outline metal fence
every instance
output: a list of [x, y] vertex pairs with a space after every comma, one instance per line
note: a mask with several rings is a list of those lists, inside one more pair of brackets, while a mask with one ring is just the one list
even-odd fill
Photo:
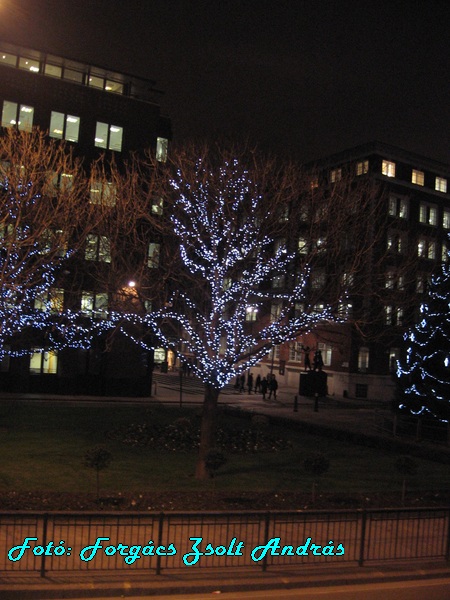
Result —
[[265, 570], [272, 567], [302, 564], [328, 564], [352, 563], [361, 565], [378, 561], [450, 558], [450, 508], [421, 508], [416, 509], [388, 509], [284, 512], [124, 513], [0, 513], [0, 570], [4, 573], [36, 572], [44, 577], [46, 573], [59, 571], [152, 570], [158, 574], [167, 569], [215, 567], [255, 567]]

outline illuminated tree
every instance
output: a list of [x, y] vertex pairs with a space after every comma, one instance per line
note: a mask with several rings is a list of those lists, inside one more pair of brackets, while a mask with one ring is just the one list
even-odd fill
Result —
[[[6, 350], [13, 355], [30, 352], [30, 341], [37, 345], [56, 346], [62, 342], [62, 337], [54, 334], [54, 314], [63, 311], [62, 291], [59, 286], [70, 259], [84, 243], [86, 235], [94, 221], [94, 215], [86, 201], [86, 180], [80, 166], [63, 143], [47, 140], [43, 133], [36, 130], [28, 133], [5, 128], [0, 137], [0, 320], [0, 352], [3, 356]], [[35, 331], [41, 335], [31, 335]]]
[[[183, 268], [164, 306], [153, 314], [153, 324], [163, 345], [174, 349], [182, 363], [192, 357], [194, 371], [205, 383], [200, 451], [196, 475], [200, 478], [206, 477], [205, 459], [214, 442], [216, 409], [220, 390], [231, 380], [260, 362], [273, 346], [288, 341], [326, 321], [334, 321], [345, 273], [354, 272], [367, 256], [372, 243], [374, 197], [347, 184], [345, 196], [342, 185], [319, 189], [308, 174], [294, 164], [278, 165], [277, 161], [259, 156], [256, 152], [198, 148], [191, 149], [174, 157], [175, 172], [170, 179], [171, 191], [167, 192], [173, 229], [178, 242]], [[310, 284], [310, 274], [332, 265], [330, 283], [314, 290]], [[299, 225], [306, 223], [305, 239], [299, 240]], [[318, 305], [317, 298], [324, 298], [324, 293], [329, 300]], [[174, 335], [179, 335], [178, 343], [173, 343]]]
[[398, 384], [400, 388], [399, 408], [417, 416], [429, 415], [442, 421], [450, 422], [450, 266], [448, 262], [442, 265], [441, 273], [432, 278], [426, 298], [420, 308], [420, 321], [404, 336], [407, 347], [405, 360], [399, 361], [397, 370]]

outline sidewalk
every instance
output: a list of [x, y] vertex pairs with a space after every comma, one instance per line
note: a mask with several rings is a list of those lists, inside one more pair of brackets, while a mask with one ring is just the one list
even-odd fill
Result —
[[[426, 457], [429, 453], [442, 455], [450, 460], [450, 446], [430, 440], [423, 439], [416, 441], [414, 437], [393, 436], [393, 418], [390, 401], [355, 399], [332, 397], [319, 398], [316, 406], [314, 398], [299, 395], [298, 390], [292, 387], [282, 386], [278, 389], [276, 400], [267, 398], [263, 401], [261, 393], [240, 393], [231, 386], [227, 386], [219, 398], [219, 404], [235, 410], [265, 415], [283, 422], [288, 422], [290, 427], [294, 425], [300, 428], [307, 428], [312, 432], [327, 434], [360, 442], [362, 437], [370, 438], [375, 445], [386, 444], [405, 452], [416, 452]], [[178, 374], [166, 374], [167, 384], [157, 383], [156, 393], [149, 402], [158, 402], [180, 404], [180, 384]], [[194, 404], [201, 405], [203, 398], [203, 389], [201, 383], [184, 377], [182, 385], [181, 401], [183, 405]]]

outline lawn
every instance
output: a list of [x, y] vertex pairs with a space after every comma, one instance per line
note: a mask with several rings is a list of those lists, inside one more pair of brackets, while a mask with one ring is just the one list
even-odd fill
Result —
[[[303, 461], [310, 453], [320, 451], [330, 459], [330, 469], [319, 478], [320, 489], [332, 494], [371, 494], [397, 492], [401, 489], [401, 477], [395, 468], [396, 454], [390, 452], [305, 433], [271, 425], [264, 431], [269, 437], [282, 442], [282, 449], [274, 452], [236, 453], [225, 451], [227, 461], [212, 481], [198, 482], [193, 476], [196, 457], [195, 450], [183, 452], [123, 444], [119, 435], [111, 437], [111, 433], [131, 425], [154, 424], [161, 428], [175, 422], [182, 417], [194, 424], [199, 420], [199, 410], [155, 405], [151, 408], [121, 404], [104, 406], [88, 405], [79, 407], [62, 404], [23, 404], [3, 403], [0, 407], [0, 493], [45, 491], [54, 492], [87, 493], [95, 491], [95, 472], [83, 466], [83, 458], [87, 450], [99, 445], [103, 446], [113, 455], [112, 463], [101, 474], [102, 493], [199, 492], [220, 492], [234, 495], [252, 492], [306, 492], [311, 489], [313, 477], [304, 471]], [[416, 458], [417, 474], [409, 478], [407, 489], [418, 492], [425, 490], [450, 490], [450, 471], [447, 464]], [[221, 428], [235, 433], [250, 426], [249, 418], [221, 414]]]

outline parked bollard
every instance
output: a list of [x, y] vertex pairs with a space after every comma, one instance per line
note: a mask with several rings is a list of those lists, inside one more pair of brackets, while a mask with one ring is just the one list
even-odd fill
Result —
[[298, 412], [298, 399], [297, 394], [294, 399], [294, 406], [293, 410], [294, 412]]
[[314, 412], [318, 412], [319, 410], [319, 402], [318, 393], [315, 393], [314, 404]]

